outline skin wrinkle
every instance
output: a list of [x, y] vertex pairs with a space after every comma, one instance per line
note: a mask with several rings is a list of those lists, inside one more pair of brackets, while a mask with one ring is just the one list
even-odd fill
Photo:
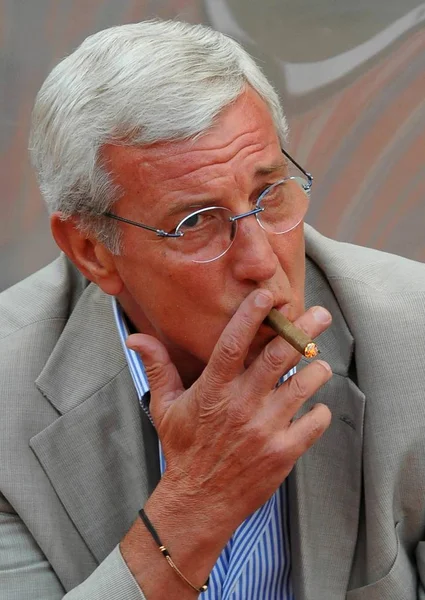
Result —
[[[179, 148], [173, 149], [169, 143], [165, 142], [160, 142], [152, 145], [146, 148], [155, 152], [155, 150], [165, 155], [164, 159], [170, 159], [179, 162], [190, 154], [197, 161], [204, 150], [213, 150], [217, 155], [211, 159], [204, 157], [207, 162], [200, 162], [198, 166], [208, 166], [216, 164], [225, 164], [232, 156], [236, 157], [238, 153], [245, 149], [245, 140], [257, 132], [255, 124], [252, 129], [249, 129], [243, 133], [235, 136], [225, 143], [212, 146], [206, 133], [198, 142], [190, 141], [187, 142], [188, 148]], [[220, 129], [212, 127], [208, 133], [213, 134]], [[236, 150], [232, 147], [240, 145]], [[206, 143], [202, 147], [202, 141]]]
[[[184, 178], [191, 175], [195, 172], [197, 173], [197, 177], [202, 183], [203, 171], [208, 168], [215, 167], [220, 167], [238, 160], [245, 158], [245, 155], [250, 155], [254, 157], [257, 153], [261, 153], [265, 148], [263, 144], [257, 143], [240, 148], [236, 153], [232, 152], [227, 158], [223, 157], [220, 159], [218, 153], [207, 160], [206, 159], [202, 160], [202, 152], [192, 152], [192, 158], [195, 160], [200, 160], [201, 164], [195, 169], [182, 173], [180, 177]], [[269, 171], [272, 166], [264, 165], [265, 166], [257, 165], [254, 174], [260, 175], [262, 169]], [[253, 152], [256, 147], [258, 149]], [[180, 160], [184, 160], [183, 156]]]
[[[189, 156], [196, 161], [200, 161], [197, 166], [174, 176], [169, 177], [169, 181], [178, 183], [180, 179], [192, 175], [195, 171], [200, 182], [202, 182], [203, 169], [210, 167], [223, 165], [238, 158], [240, 153], [245, 151], [248, 155], [251, 150], [250, 146], [244, 146], [243, 143], [245, 138], [255, 133], [255, 128], [239, 136], [236, 135], [230, 142], [222, 146], [215, 147], [213, 156], [205, 155], [205, 150], [211, 149], [208, 144], [203, 148], [196, 149], [194, 148], [185, 149], [173, 148], [171, 144], [166, 144], [163, 142], [146, 147], [151, 154], [149, 161], [144, 160], [139, 157], [140, 150], [136, 148], [131, 148], [129, 159], [133, 154], [132, 158], [136, 163], [140, 161], [140, 171], [147, 170], [163, 174], [161, 169], [164, 169], [164, 163], [170, 163], [169, 165], [165, 164], [165, 169], [167, 172], [176, 162], [178, 166], [185, 165], [185, 159]], [[287, 167], [287, 159], [281, 156], [282, 159], [271, 165], [257, 165], [255, 175], [267, 175], [284, 168]], [[108, 145], [104, 148], [103, 153], [110, 156], [111, 149], [120, 147], [121, 146]], [[263, 150], [262, 144], [257, 142], [251, 145], [258, 147], [258, 153]], [[237, 141], [242, 146], [235, 152], [232, 147]], [[228, 156], [222, 156], [222, 152], [226, 149], [228, 150]], [[143, 181], [142, 176], [139, 180]], [[193, 185], [196, 187], [196, 181]]]
[[[113, 271], [115, 294], [136, 330], [156, 336], [166, 347], [187, 386], [200, 376], [222, 331], [244, 298], [255, 289], [261, 288], [272, 292], [274, 303], [283, 307], [288, 318], [294, 320], [304, 312], [304, 241], [302, 224], [282, 236], [267, 234], [258, 224], [254, 216], [240, 220], [235, 242], [227, 253], [217, 261], [207, 264], [195, 264], [175, 250], [179, 240], [163, 240], [151, 233], [129, 225], [119, 224], [123, 235], [123, 253], [119, 256], [109, 256]], [[129, 219], [159, 226], [167, 207], [178, 202], [191, 190], [196, 190], [196, 197], [215, 198], [236, 213], [245, 212], [250, 200], [274, 178], [278, 179], [277, 172], [270, 175], [259, 175], [257, 170], [283, 164], [280, 142], [267, 106], [253, 90], [248, 90], [245, 95], [223, 111], [214, 128], [196, 141], [184, 141], [139, 148], [108, 146], [104, 151], [114, 181], [124, 192], [113, 211]], [[261, 326], [246, 359], [247, 366], [274, 335], [269, 328]]]
[[[230, 206], [225, 203], [221, 197], [214, 197], [202, 198], [203, 194], [199, 189], [199, 185], [189, 185], [187, 189], [191, 189], [194, 188], [194, 193], [190, 201], [183, 201], [177, 204], [168, 210], [164, 216], [165, 217], [178, 214], [190, 208], [194, 209], [215, 205], [231, 208]], [[286, 165], [282, 164], [276, 164], [257, 168], [254, 177], [258, 179], [274, 175], [273, 179], [265, 181], [258, 185], [250, 196], [250, 205], [254, 204], [263, 190], [277, 181], [285, 175], [282, 172]], [[196, 195], [200, 195], [202, 199], [196, 199], [196, 204], [194, 201]], [[240, 209], [241, 213], [244, 209], [240, 208], [234, 211], [236, 214]], [[187, 190], [183, 186], [182, 190]], [[278, 178], [279, 172], [281, 172]]]
[[[178, 192], [172, 191], [161, 196], [161, 206], [173, 201], [175, 195], [179, 201], [182, 191], [194, 190], [189, 201], [181, 201], [177, 204], [169, 208], [163, 215], [153, 217], [157, 220], [146, 223], [157, 227], [164, 222], [167, 217], [178, 214], [190, 208], [197, 209], [195, 208], [211, 205], [215, 205], [224, 206], [232, 210], [236, 213], [243, 212], [248, 208], [241, 203], [234, 206], [230, 203], [223, 202], [224, 194], [215, 197], [210, 194], [205, 198], [207, 192], [203, 192], [202, 187], [208, 187], [214, 180], [217, 184], [220, 180], [220, 177], [207, 179], [203, 178], [203, 171], [218, 164], [222, 165], [237, 158], [237, 155], [227, 161], [222, 161], [220, 164], [214, 161], [209, 165], [205, 165], [200, 168], [191, 170], [169, 178], [169, 182], [179, 186]], [[250, 195], [250, 204], [256, 201], [261, 192], [268, 186], [274, 183], [286, 174], [282, 171], [287, 167], [287, 163], [280, 162], [275, 164], [257, 166], [254, 174], [254, 178], [263, 179], [272, 175], [275, 177], [266, 180], [253, 191]], [[120, 202], [117, 202], [117, 206], [116, 213], [129, 218], [128, 215], [121, 214], [119, 208]], [[235, 191], [241, 188], [236, 183], [237, 174], [235, 172]], [[146, 163], [144, 160], [139, 170], [146, 168]], [[146, 217], [139, 216], [133, 219], [146, 219]], [[143, 181], [144, 177], [140, 177], [139, 181]], [[265, 149], [259, 148], [258, 153]], [[196, 199], [199, 204], [195, 203], [195, 197]], [[157, 172], [161, 172], [158, 167]], [[197, 199], [200, 195], [201, 200]], [[162, 159], [158, 161], [161, 164]], [[196, 178], [193, 177], [196, 172]], [[192, 181], [189, 179], [192, 175]], [[250, 148], [246, 148], [247, 152]]]
[[[126, 148], [128, 163], [132, 160], [139, 162], [142, 168], [148, 168], [152, 170], [160, 171], [161, 167], [161, 163], [166, 162], [176, 163], [180, 166], [184, 164], [184, 159], [189, 156], [196, 160], [201, 159], [198, 167], [182, 173], [181, 176], [190, 175], [192, 170], [196, 171], [200, 168], [211, 166], [224, 164], [229, 161], [232, 157], [236, 157], [238, 152], [244, 150], [243, 142], [244, 138], [255, 133], [255, 127], [251, 130], [239, 135], [236, 134], [234, 138], [221, 146], [217, 146], [213, 148], [207, 143], [204, 148], [196, 148], [194, 142], [190, 140], [186, 142], [189, 148], [181, 148], [176, 144], [161, 141], [144, 147], [143, 150], [148, 150], [150, 154], [149, 161], [140, 159], [140, 148], [136, 147], [113, 144], [106, 144], [102, 150], [103, 154], [116, 157], [117, 155], [113, 149]], [[212, 157], [206, 156], [204, 150], [213, 149], [217, 155]], [[238, 142], [242, 145], [235, 155], [232, 145]], [[229, 157], [221, 155], [226, 148], [228, 151]], [[199, 139], [204, 142], [205, 137]], [[215, 131], [211, 128], [211, 132]]]

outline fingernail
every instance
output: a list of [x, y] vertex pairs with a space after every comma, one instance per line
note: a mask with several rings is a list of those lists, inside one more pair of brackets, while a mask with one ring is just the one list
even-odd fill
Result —
[[329, 312], [325, 309], [322, 307], [315, 307], [313, 310], [313, 314], [315, 321], [322, 324], [326, 324], [330, 322], [331, 320], [331, 316]]
[[265, 308], [269, 306], [270, 306], [272, 298], [269, 295], [262, 292], [259, 292], [255, 297], [255, 301], [254, 301], [256, 306], [261, 308]]
[[332, 370], [330, 366], [327, 362], [320, 360], [316, 360], [315, 362], [322, 365], [327, 371], [332, 373]]
[[129, 342], [127, 339], [126, 344], [127, 348], [134, 351], [138, 351], [139, 350], [137, 346], [132, 343], [132, 341]]

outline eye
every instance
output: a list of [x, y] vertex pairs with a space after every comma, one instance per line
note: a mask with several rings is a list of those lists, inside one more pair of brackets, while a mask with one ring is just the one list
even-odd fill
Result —
[[272, 183], [263, 187], [260, 191], [257, 197], [257, 202], [262, 200], [267, 197], [268, 198], [269, 198], [275, 193], [275, 189], [276, 183]]
[[190, 229], [188, 228], [193, 228], [199, 225], [201, 220], [201, 215], [199, 214], [194, 214], [190, 216], [184, 221], [184, 227]]
[[188, 233], [189, 231], [193, 235], [197, 234], [198, 235], [212, 233], [219, 230], [225, 220], [228, 219], [228, 215], [229, 211], [226, 209], [215, 207], [209, 207], [189, 215], [180, 223], [176, 229], [176, 232]]
[[267, 204], [267, 206], [277, 205], [284, 201], [287, 190], [286, 182], [278, 182], [267, 187], [261, 194], [257, 202], [261, 202], [263, 204]]
[[181, 222], [177, 229], [182, 232], [189, 232], [198, 233], [205, 230], [206, 228], [210, 227], [213, 222], [217, 219], [215, 212], [209, 209], [204, 212], [199, 212], [189, 215]]

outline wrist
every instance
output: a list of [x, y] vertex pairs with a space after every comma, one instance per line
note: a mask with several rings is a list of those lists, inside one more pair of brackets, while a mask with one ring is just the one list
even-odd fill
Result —
[[149, 517], [154, 523], [159, 535], [169, 550], [178, 551], [182, 558], [187, 555], [188, 558], [197, 555], [213, 555], [217, 557], [226, 544], [239, 523], [235, 523], [228, 508], [224, 504], [222, 498], [208, 497], [185, 481], [170, 475], [166, 472], [144, 507]]
[[[184, 483], [175, 481], [165, 475], [146, 503], [144, 509], [162, 543], [168, 550], [176, 566], [195, 586], [200, 587], [208, 578], [220, 553], [230, 537], [233, 530], [222, 517], [224, 512], [213, 500], [207, 502]], [[196, 597], [196, 593], [187, 586], [168, 564], [151, 535], [139, 517], [121, 543], [121, 552], [130, 570], [146, 596], [149, 600], [163, 597], [184, 599]]]
[[171, 556], [167, 548], [159, 537], [158, 533], [143, 508], [139, 510], [139, 515], [146, 528], [155, 542], [158, 548], [170, 566], [180, 578], [182, 581], [188, 585], [190, 589], [198, 593], [204, 592], [208, 589], [209, 579], [209, 575], [205, 582], [200, 586], [193, 584], [176, 565]]

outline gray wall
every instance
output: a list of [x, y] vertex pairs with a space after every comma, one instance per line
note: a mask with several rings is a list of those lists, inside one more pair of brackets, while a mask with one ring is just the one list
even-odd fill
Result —
[[0, 147], [1, 151], [0, 176], [2, 191], [0, 198], [0, 290], [7, 287], [51, 260], [58, 252], [50, 237], [47, 217], [27, 157], [27, 140], [31, 108], [35, 94], [51, 68], [89, 34], [109, 26], [156, 16], [208, 23], [240, 40], [259, 61], [280, 92], [291, 124], [290, 152], [316, 177], [311, 207], [307, 220], [325, 234], [343, 240], [368, 245], [425, 261], [425, 240], [423, 232], [425, 221], [425, 3], [412, 0], [295, 0], [119, 0], [4, 0], [0, 5]]

